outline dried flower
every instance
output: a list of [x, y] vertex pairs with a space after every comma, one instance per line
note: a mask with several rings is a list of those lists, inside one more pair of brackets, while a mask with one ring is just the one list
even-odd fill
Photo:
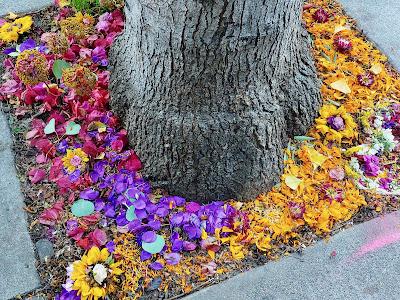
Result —
[[368, 72], [364, 74], [359, 74], [357, 77], [357, 79], [360, 85], [367, 87], [371, 87], [374, 82], [374, 78], [372, 74], [373, 73]]
[[344, 53], [348, 52], [352, 49], [352, 45], [351, 41], [343, 37], [339, 36], [337, 36], [334, 41], [336, 48], [339, 52]]
[[44, 82], [48, 80], [48, 63], [45, 56], [36, 49], [26, 50], [19, 55], [16, 64], [15, 70], [17, 75], [25, 85], [35, 85], [41, 82]]
[[83, 15], [81, 12], [77, 12], [74, 17], [69, 17], [65, 19], [60, 21], [61, 32], [67, 37], [71, 37], [78, 40], [86, 38], [94, 32], [94, 18], [88, 14]]
[[328, 13], [322, 8], [317, 9], [313, 15], [314, 20], [320, 23], [324, 23], [328, 21], [329, 17]]
[[72, 67], [64, 69], [62, 75], [62, 79], [65, 85], [70, 88], [75, 90], [76, 94], [81, 96], [85, 96], [90, 95], [96, 84], [96, 74], [89, 69], [83, 66], [77, 65]]
[[69, 45], [68, 41], [64, 34], [60, 33], [44, 33], [41, 38], [42, 41], [45, 42], [48, 48], [52, 53], [57, 54], [63, 54], [68, 51]]

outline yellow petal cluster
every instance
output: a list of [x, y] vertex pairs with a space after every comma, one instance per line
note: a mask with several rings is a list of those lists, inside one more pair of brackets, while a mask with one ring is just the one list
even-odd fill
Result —
[[67, 169], [69, 173], [71, 173], [78, 169], [82, 170], [83, 169], [85, 168], [86, 164], [89, 160], [89, 159], [86, 153], [80, 148], [75, 148], [77, 149], [67, 149], [67, 153], [66, 154], [62, 159], [63, 164], [66, 169]]
[[26, 16], [24, 17], [15, 19], [13, 22], [7, 22], [3, 24], [0, 28], [0, 41], [7, 43], [14, 42], [18, 40], [19, 35], [29, 31], [33, 23], [32, 18], [31, 16]]
[[81, 260], [73, 262], [72, 269], [71, 278], [74, 282], [72, 289], [78, 291], [78, 295], [80, 295], [82, 300], [95, 300], [105, 298], [109, 292], [116, 291], [113, 282], [117, 276], [123, 273], [122, 269], [119, 268], [121, 262], [115, 263], [108, 265], [109, 273], [108, 277], [109, 277], [113, 280], [108, 280], [104, 286], [99, 286], [91, 277], [90, 272], [94, 265], [98, 263], [105, 264], [110, 255], [107, 249], [105, 248], [101, 250], [97, 247], [92, 247], [87, 254], [82, 256]]

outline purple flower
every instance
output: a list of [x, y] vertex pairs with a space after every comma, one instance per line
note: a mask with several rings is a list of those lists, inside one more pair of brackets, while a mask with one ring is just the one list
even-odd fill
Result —
[[156, 233], [153, 231], [147, 231], [143, 233], [142, 237], [142, 241], [147, 242], [145, 243], [150, 243], [155, 241], [157, 237]]
[[93, 62], [98, 64], [102, 66], [107, 66], [108, 64], [107, 55], [106, 50], [102, 47], [97, 47], [93, 49], [91, 55]]
[[179, 212], [170, 216], [170, 224], [175, 227], [180, 226], [182, 223], [184, 219], [184, 214], [183, 212]]
[[183, 249], [186, 251], [191, 251], [195, 250], [197, 246], [196, 245], [196, 244], [192, 242], [184, 241], [183, 244]]
[[55, 300], [79, 300], [81, 299], [80, 295], [79, 297], [76, 290], [68, 291], [64, 289], [63, 288], [61, 293], [56, 295]]
[[109, 243], [108, 241], [106, 245], [105, 245], [107, 249], [109, 252], [109, 253], [113, 253], [115, 250], [115, 243], [113, 241], [109, 241]]
[[140, 256], [141, 261], [144, 261], [150, 259], [152, 257], [151, 253], [146, 252], [148, 251], [142, 250]]
[[144, 200], [140, 199], [138, 200], [136, 200], [133, 204], [133, 206], [137, 209], [144, 209], [146, 206], [146, 204]]
[[387, 190], [391, 189], [390, 188], [390, 184], [392, 181], [392, 179], [388, 178], [382, 178], [379, 180], [380, 186], [381, 188]]
[[364, 172], [367, 176], [371, 176], [375, 177], [379, 174], [380, 168], [379, 163], [379, 159], [377, 156], [373, 155], [365, 155], [362, 157], [364, 164]]
[[17, 52], [16, 48], [12, 48], [12, 47], [10, 48], [5, 48], [7, 49], [3, 50], [3, 54], [8, 55], [11, 53], [16, 52]]
[[201, 208], [200, 204], [199, 204], [195, 202], [191, 202], [187, 203], [187, 204], [185, 208], [186, 211], [190, 213], [196, 213]]
[[81, 192], [80, 193], [80, 198], [89, 200], [93, 200], [99, 197], [99, 192], [92, 189], [87, 189]]
[[36, 43], [33, 39], [29, 38], [27, 40], [20, 44], [20, 46], [19, 51], [22, 52], [26, 50], [28, 50], [32, 49], [36, 47]]
[[72, 173], [69, 176], [69, 180], [72, 182], [76, 182], [79, 178], [81, 174], [81, 171], [78, 169], [76, 170]]
[[68, 143], [65, 139], [63, 140], [58, 144], [56, 148], [57, 148], [57, 151], [63, 154], [65, 154], [68, 147]]
[[177, 265], [179, 262], [181, 258], [181, 255], [177, 253], [165, 253], [164, 255], [164, 259], [165, 259], [167, 264], [172, 265]]
[[161, 227], [161, 222], [158, 220], [154, 220], [150, 221], [147, 225], [152, 229], [155, 230], [159, 230]]
[[163, 264], [157, 261], [152, 263], [148, 266], [152, 269], [155, 270], [159, 270], [163, 269], [164, 265], [163, 267]]
[[334, 116], [336, 117], [330, 116], [327, 121], [331, 128], [337, 131], [340, 131], [345, 129], [345, 126], [343, 118], [339, 116]]

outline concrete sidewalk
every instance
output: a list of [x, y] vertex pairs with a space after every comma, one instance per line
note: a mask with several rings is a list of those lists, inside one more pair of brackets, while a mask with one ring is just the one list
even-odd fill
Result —
[[374, 42], [383, 53], [388, 56], [391, 64], [400, 71], [400, 0], [339, 0], [347, 13], [349, 15], [356, 19], [360, 29], [367, 35], [370, 41]]
[[[14, 155], [12, 151], [12, 140], [6, 118], [0, 109], [0, 192], [0, 296], [0, 300], [6, 300], [14, 297], [20, 294], [24, 294], [40, 286], [40, 281], [37, 272], [35, 255], [32, 241], [29, 234], [26, 214], [23, 209], [24, 205], [24, 198], [20, 189], [20, 183], [15, 168]], [[21, 14], [36, 11], [52, 4], [54, 0], [0, 0], [0, 16], [6, 15], [10, 12]]]
[[0, 0], [0, 16], [2, 16], [6, 15], [11, 12], [18, 14], [21, 14], [30, 12], [34, 12], [48, 6], [52, 5], [54, 2], [54, 0]]
[[[288, 257], [236, 276], [220, 284], [204, 289], [185, 298], [189, 300], [237, 299], [284, 300], [299, 299], [303, 300], [338, 299], [354, 300], [359, 299], [394, 300], [400, 299], [400, 213], [395, 213], [353, 227], [333, 236], [329, 243], [319, 242], [316, 246], [307, 248], [301, 257]], [[393, 66], [400, 70], [400, 0], [339, 0], [348, 14], [357, 20], [359, 27], [368, 37], [389, 59]], [[330, 257], [333, 250], [338, 254], [334, 257]]]
[[28, 292], [38, 287], [40, 283], [35, 265], [36, 261], [32, 243], [27, 227], [26, 214], [23, 209], [24, 205], [24, 198], [20, 189], [20, 183], [16, 173], [14, 158], [12, 150], [12, 141], [6, 118], [0, 110], [0, 175], [0, 255], [0, 300], [8, 299], [20, 294]]
[[[353, 227], [333, 236], [328, 243], [321, 241], [317, 245], [306, 248], [302, 256], [285, 257], [280, 260], [238, 275], [220, 284], [204, 289], [185, 298], [185, 300], [219, 300], [223, 299], [280, 300], [322, 300], [326, 299], [355, 300], [375, 299], [380, 300], [400, 299], [400, 213], [397, 212]], [[332, 251], [336, 251], [336, 257], [331, 255]]]

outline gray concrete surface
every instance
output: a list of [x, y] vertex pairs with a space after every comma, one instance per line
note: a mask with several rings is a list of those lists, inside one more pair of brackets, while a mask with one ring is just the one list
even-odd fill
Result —
[[[306, 248], [302, 256], [287, 257], [275, 262], [268, 263], [263, 266], [236, 276], [220, 284], [202, 290], [186, 297], [185, 300], [219, 300], [223, 299], [280, 300], [318, 300], [330, 300], [334, 299], [347, 300], [365, 300], [369, 299], [384, 300], [400, 300], [400, 213], [396, 212], [386, 216], [355, 226], [333, 236], [329, 242], [322, 241], [311, 247]], [[336, 250], [336, 257], [330, 254]]]
[[54, 2], [54, 0], [0, 0], [0, 16], [2, 16], [6, 15], [10, 12], [12, 12], [18, 14], [36, 11], [48, 6], [52, 5]]
[[383, 53], [389, 57], [389, 62], [400, 71], [400, 0], [339, 0], [348, 14], [357, 20], [359, 26], [372, 42], [373, 41]]
[[36, 260], [31, 239], [27, 227], [26, 213], [23, 209], [24, 205], [24, 199], [20, 189], [20, 183], [17, 177], [13, 154], [11, 149], [12, 141], [5, 115], [0, 111], [0, 213], [0, 300], [8, 299], [20, 294], [28, 292], [38, 287], [40, 283], [35, 265]]

